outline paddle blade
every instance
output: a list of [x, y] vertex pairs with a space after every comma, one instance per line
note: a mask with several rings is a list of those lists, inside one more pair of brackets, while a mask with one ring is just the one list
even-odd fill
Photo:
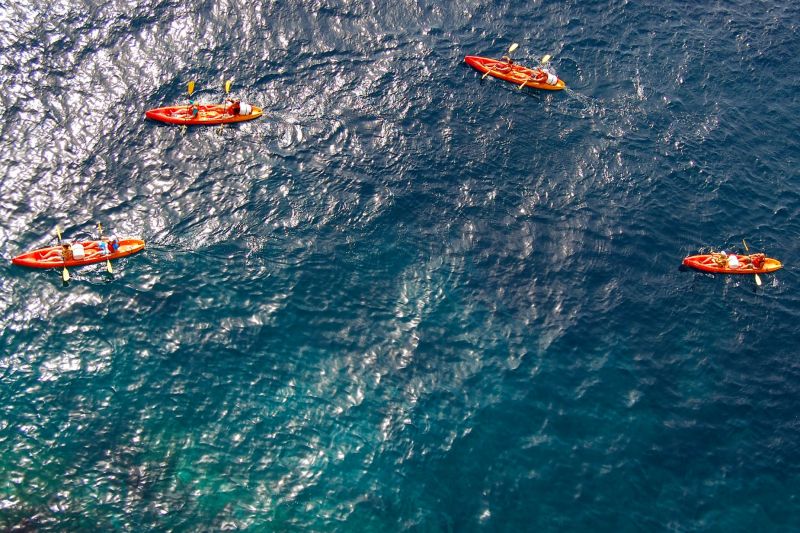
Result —
[[113, 274], [113, 270], [112, 265], [110, 261], [111, 260], [107, 260], [107, 270], [109, 274]]
[[61, 235], [60, 228], [58, 225], [56, 228], [56, 234], [59, 241], [59, 242], [62, 240]]
[[194, 91], [195, 86], [195, 82], [196, 81], [192, 80], [188, 82], [188, 86], [187, 89], [189, 95], [192, 95]]
[[518, 43], [514, 42], [516, 43], [512, 43], [508, 49], [508, 52], [509, 54], [514, 52], [518, 47], [519, 46]]
[[541, 61], [541, 64], [544, 65], [550, 61], [551, 57], [552, 56], [548, 54], [544, 56]]
[[762, 284], [762, 282], [760, 276], [757, 274], [755, 274], [755, 281], [757, 286], [761, 286]]
[[225, 91], [225, 92], [227, 95], [230, 91], [233, 80], [234, 79], [229, 79], [227, 80], [226, 80], [224, 85]]
[[742, 239], [742, 242], [744, 246], [746, 252], [749, 253], [749, 249], [747, 243], [746, 245], [745, 239]]

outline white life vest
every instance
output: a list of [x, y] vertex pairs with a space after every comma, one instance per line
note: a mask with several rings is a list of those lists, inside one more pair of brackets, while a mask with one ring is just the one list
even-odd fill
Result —
[[80, 260], [84, 259], [85, 255], [85, 251], [83, 245], [79, 243], [73, 243], [71, 247], [73, 258], [76, 260]]
[[252, 107], [250, 104], [244, 103], [240, 103], [240, 107], [239, 112], [240, 115], [248, 115], [252, 114]]
[[550, 72], [546, 72], [547, 76], [546, 84], [551, 85], [556, 85], [558, 81], [558, 77], [554, 74]]
[[742, 265], [741, 264], [736, 255], [732, 254], [728, 256], [728, 267], [731, 268], [738, 268]]

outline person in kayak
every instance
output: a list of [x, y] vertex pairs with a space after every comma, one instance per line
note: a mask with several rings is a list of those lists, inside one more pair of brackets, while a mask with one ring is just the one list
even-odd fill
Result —
[[97, 241], [97, 250], [91, 249], [87, 257], [92, 257], [98, 255], [106, 256], [116, 252], [119, 250], [119, 239], [114, 235], [111, 236]]
[[64, 261], [71, 260], [72, 258], [72, 253], [70, 245], [68, 242], [64, 242], [58, 247], [54, 247], [48, 250], [47, 253], [43, 254], [40, 259], [46, 261], [58, 258]]
[[231, 115], [235, 115], [239, 114], [241, 108], [239, 99], [227, 99], [226, 102], [228, 104], [226, 108], [227, 113]]
[[724, 251], [712, 254], [712, 259], [716, 265], [722, 268], [726, 267], [728, 263], [727, 253]]
[[199, 112], [199, 105], [192, 99], [189, 100], [189, 101], [191, 116], [192, 118], [196, 118], [198, 116]]
[[537, 67], [541, 77], [541, 83], [545, 83], [549, 85], [556, 85], [558, 82], [558, 77], [555, 70], [551, 64], [544, 64]]
[[61, 253], [62, 257], [65, 262], [73, 260], [73, 254], [71, 244], [67, 242], [62, 244], [62, 248]]
[[717, 266], [721, 268], [736, 269], [742, 267], [742, 263], [739, 261], [738, 257], [734, 254], [729, 254], [725, 251], [720, 252], [712, 254], [712, 259]]
[[530, 76], [530, 80], [531, 80], [537, 83], [544, 83], [548, 80], [548, 75], [546, 71], [542, 68], [538, 68], [533, 70], [532, 69]]
[[766, 257], [764, 253], [758, 253], [747, 256], [750, 265], [756, 270], [760, 269], [764, 266]]
[[501, 72], [508, 72], [512, 70], [514, 65], [513, 59], [509, 55], [505, 55], [501, 57], [500, 62], [495, 65], [494, 69]]

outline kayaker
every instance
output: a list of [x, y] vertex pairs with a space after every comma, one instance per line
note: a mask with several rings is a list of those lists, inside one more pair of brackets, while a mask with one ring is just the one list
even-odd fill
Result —
[[494, 69], [501, 72], [509, 72], [513, 69], [514, 63], [512, 58], [508, 55], [501, 56], [500, 63], [495, 65]]
[[545, 77], [545, 82], [549, 85], [556, 85], [558, 82], [558, 78], [554, 68], [548, 66], [540, 66], [540, 71]]
[[531, 80], [538, 83], [544, 83], [548, 80], [548, 75], [546, 70], [542, 68], [537, 69], [532, 71], [530, 77]]
[[239, 99], [229, 99], [225, 101], [228, 103], [227, 112], [232, 115], [236, 115], [239, 114], [241, 108]]
[[72, 249], [70, 243], [66, 242], [65, 241], [62, 245], [62, 257], [65, 262], [73, 260], [73, 256]]
[[105, 240], [101, 240], [99, 241], [98, 242], [98, 246], [100, 253], [104, 255], [108, 255], [110, 253], [108, 245]]
[[752, 266], [756, 269], [761, 269], [765, 262], [766, 256], [762, 253], [756, 253], [749, 256]]
[[111, 252], [112, 253], [114, 253], [118, 251], [120, 246], [118, 237], [116, 235], [112, 235], [109, 239], [109, 243], [108, 245]]
[[189, 104], [191, 107], [191, 114], [192, 118], [196, 118], [198, 116], [199, 112], [199, 107], [197, 103], [192, 99], [189, 100]]
[[729, 254], [727, 258], [727, 264], [728, 268], [735, 269], [740, 267], [741, 263], [738, 259], [738, 257], [734, 254]]

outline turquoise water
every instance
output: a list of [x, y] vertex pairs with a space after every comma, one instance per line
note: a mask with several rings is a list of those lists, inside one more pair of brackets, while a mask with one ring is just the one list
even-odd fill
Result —
[[[782, 3], [566, 3], [488, 2], [364, 4], [339, 3], [40, 3], [2, 6], [0, 198], [6, 215], [0, 222], [0, 322], [0, 526], [6, 530], [499, 531], [791, 531], [800, 521], [798, 458], [798, 248], [800, 104], [796, 97], [800, 8]], [[117, 262], [110, 277], [103, 264], [73, 269], [67, 286], [56, 271], [32, 271], [10, 265], [11, 256], [51, 243], [57, 225], [70, 237], [93, 231], [99, 220], [106, 230], [147, 240], [145, 252]], [[185, 101], [186, 81], [195, 78], [200, 101], [221, 102], [229, 76], [235, 95], [266, 110], [263, 119], [224, 128], [181, 129], [144, 120], [144, 109]], [[464, 55], [500, 56], [513, 41], [521, 64], [547, 53], [570, 90], [547, 94], [486, 78], [463, 63]], [[714, 249], [743, 250], [742, 240], [787, 265], [758, 288], [750, 277], [720, 277], [680, 269], [683, 256]]]

